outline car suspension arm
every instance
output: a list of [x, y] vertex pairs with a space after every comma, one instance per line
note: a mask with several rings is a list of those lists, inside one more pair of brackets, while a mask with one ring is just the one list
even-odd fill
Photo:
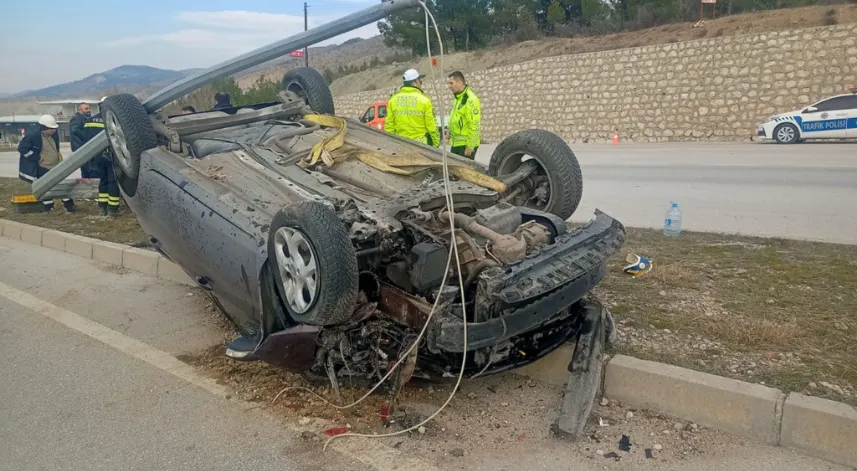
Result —
[[[356, 29], [382, 19], [397, 11], [418, 6], [418, 0], [386, 0], [379, 4], [263, 47], [254, 50], [216, 65], [170, 85], [150, 96], [143, 104], [147, 112], [151, 113], [193, 91], [216, 80], [242, 71], [277, 58], [295, 50], [301, 49]], [[33, 193], [38, 199], [84, 164], [99, 154], [109, 146], [106, 132], [101, 132], [32, 184]]]

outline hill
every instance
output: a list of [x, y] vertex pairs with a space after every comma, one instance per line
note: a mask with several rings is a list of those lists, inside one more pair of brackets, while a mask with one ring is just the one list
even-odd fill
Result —
[[91, 75], [80, 80], [61, 84], [41, 89], [28, 91], [12, 96], [16, 98], [22, 98], [35, 97], [42, 98], [93, 97], [114, 90], [119, 90], [130, 93], [135, 93], [152, 88], [162, 87], [182, 78], [194, 72], [194, 70], [177, 71], [137, 65], [124, 65], [107, 71]]
[[[495, 46], [471, 52], [462, 52], [445, 55], [444, 66], [445, 71], [461, 70], [466, 73], [519, 63], [541, 58], [687, 41], [706, 38], [747, 34], [755, 34], [801, 28], [857, 23], [857, 5], [840, 5], [784, 9], [728, 16], [697, 23], [678, 23], [606, 35], [565, 37], [555, 37]], [[426, 57], [415, 57], [407, 63], [386, 65], [337, 78], [331, 85], [332, 93], [337, 96], [365, 91], [394, 87], [401, 83], [401, 75], [406, 68], [415, 67], [428, 75], [431, 65]], [[366, 58], [354, 57], [351, 62], [359, 62]]]

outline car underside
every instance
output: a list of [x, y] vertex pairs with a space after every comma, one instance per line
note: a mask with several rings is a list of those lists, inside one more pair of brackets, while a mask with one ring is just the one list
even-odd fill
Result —
[[441, 151], [362, 125], [355, 120], [336, 118], [329, 89], [315, 69], [303, 68], [286, 73], [278, 102], [174, 116], [148, 113], [132, 95], [109, 96], [102, 106], [116, 173], [124, 198], [149, 236], [152, 246], [184, 269], [209, 295], [243, 335], [226, 349], [234, 360], [261, 360], [337, 384], [343, 379], [372, 382], [398, 367], [398, 386], [414, 375], [436, 378], [455, 375], [463, 364], [467, 376], [495, 373], [530, 363], [582, 334], [595, 316], [610, 316], [588, 292], [603, 278], [607, 260], [624, 244], [624, 226], [599, 211], [589, 223], [569, 228], [565, 222], [579, 204], [582, 184], [575, 155], [556, 135], [540, 130], [523, 131], [501, 142], [487, 169], [470, 160], [448, 155], [448, 188]]

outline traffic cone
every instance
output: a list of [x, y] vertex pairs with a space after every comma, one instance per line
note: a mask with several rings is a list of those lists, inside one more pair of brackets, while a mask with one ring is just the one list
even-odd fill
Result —
[[618, 145], [619, 143], [619, 135], [618, 130], [615, 130], [612, 142], [613, 145]]

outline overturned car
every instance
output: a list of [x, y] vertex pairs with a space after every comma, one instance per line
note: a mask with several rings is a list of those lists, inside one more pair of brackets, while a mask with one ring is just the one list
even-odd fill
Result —
[[[337, 384], [339, 378], [374, 381], [404, 362], [398, 385], [415, 375], [439, 378], [456, 375], [463, 362], [466, 376], [497, 373], [530, 363], [597, 326], [613, 329], [609, 315], [588, 292], [604, 277], [606, 262], [624, 243], [624, 227], [601, 211], [586, 224], [571, 228], [565, 223], [580, 203], [583, 179], [574, 153], [557, 135], [541, 130], [524, 130], [501, 141], [486, 168], [470, 160], [448, 155], [450, 180], [447, 193], [441, 151], [336, 116], [332, 96], [321, 74], [309, 67], [286, 72], [278, 101], [174, 116], [152, 111], [131, 94], [106, 97], [101, 107], [116, 177], [124, 198], [157, 251], [183, 268], [236, 326], [242, 335], [228, 346], [225, 354], [240, 361], [261, 360]], [[403, 354], [419, 339], [418, 347], [406, 359]], [[449, 258], [454, 243], [459, 256]]]

